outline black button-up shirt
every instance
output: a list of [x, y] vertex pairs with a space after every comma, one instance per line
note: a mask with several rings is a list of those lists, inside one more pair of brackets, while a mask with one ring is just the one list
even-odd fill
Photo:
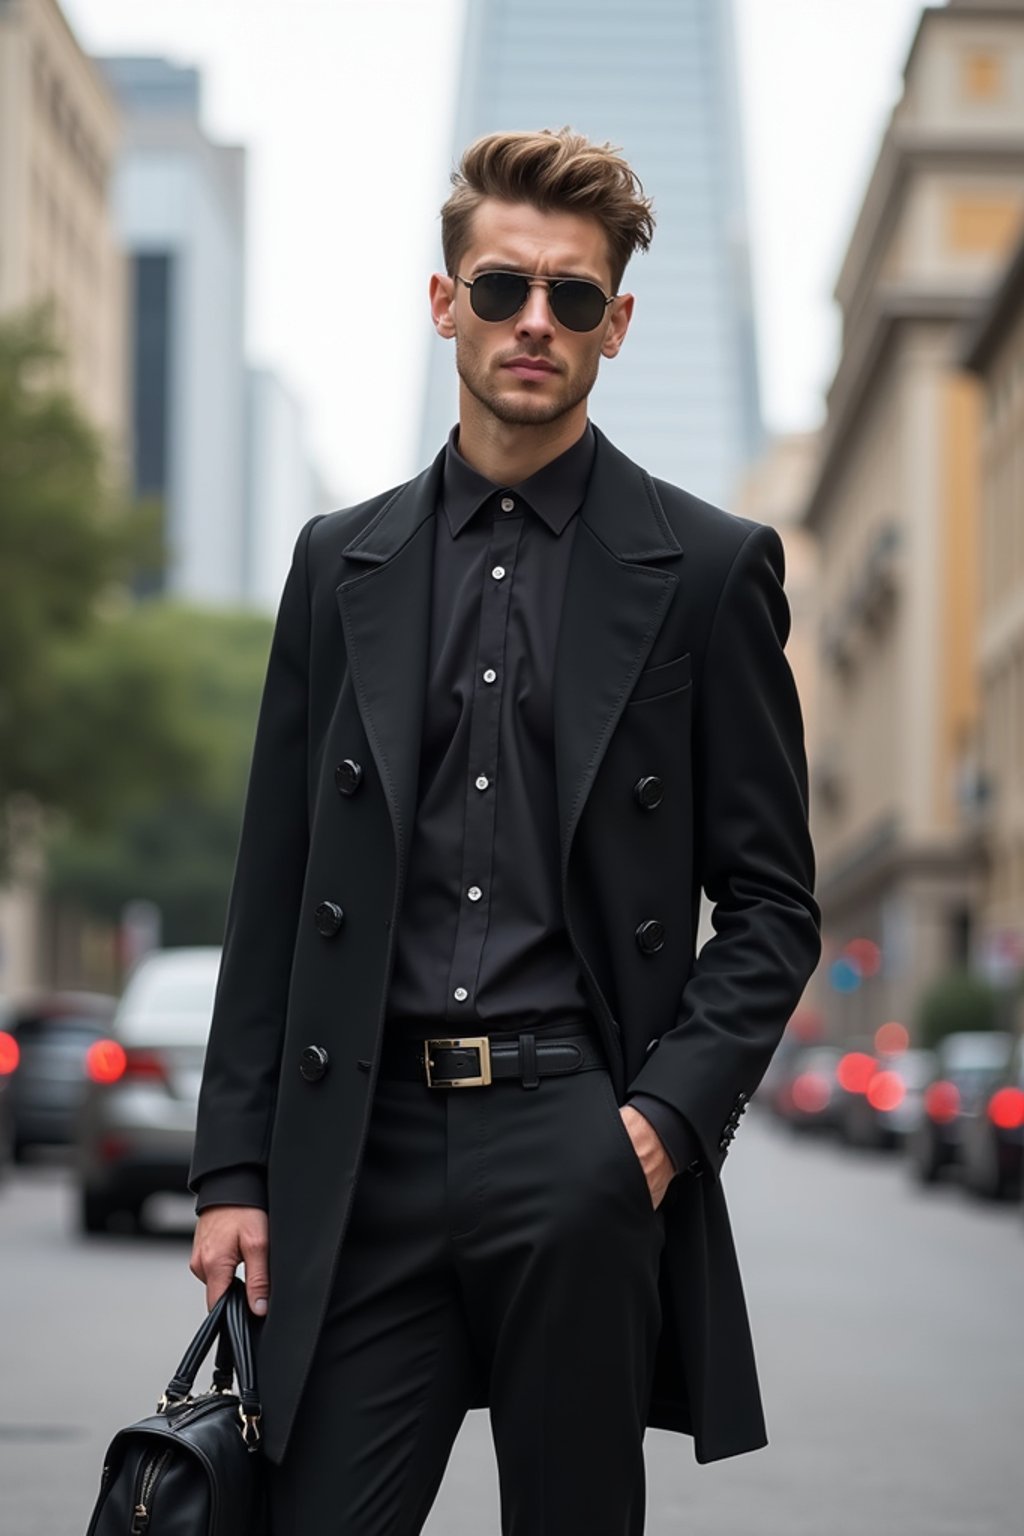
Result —
[[558, 822], [553, 750], [553, 659], [570, 556], [594, 455], [594, 437], [589, 427], [571, 448], [518, 486], [498, 486], [473, 469], [458, 452], [456, 427], [447, 445], [435, 533], [432, 614], [417, 810], [387, 1009], [389, 1026], [422, 1024], [424, 1035], [530, 1029], [558, 1022], [590, 1027], [590, 1011], [583, 980], [566, 932], [560, 897]]
[[[560, 850], [554, 762], [552, 691], [554, 657], [570, 556], [596, 448], [590, 424], [574, 445], [519, 485], [497, 485], [473, 469], [458, 451], [458, 427], [449, 434], [435, 528], [431, 629], [416, 816], [386, 1012], [385, 1031], [419, 1029], [426, 1036], [593, 1025], [586, 989], [566, 931], [560, 891]], [[698, 1145], [686, 1119], [673, 1107], [646, 1093], [628, 1100], [654, 1125], [678, 1170], [698, 1154]], [[252, 1170], [239, 1168], [206, 1176], [196, 1208], [229, 1200], [250, 1204]]]

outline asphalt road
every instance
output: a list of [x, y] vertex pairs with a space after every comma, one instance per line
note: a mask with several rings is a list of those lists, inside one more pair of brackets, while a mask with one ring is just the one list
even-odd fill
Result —
[[[1009, 1536], [1022, 1529], [1024, 1502], [1024, 1223], [1020, 1208], [976, 1205], [952, 1183], [923, 1192], [910, 1185], [900, 1157], [849, 1152], [829, 1143], [792, 1138], [754, 1109], [743, 1123], [724, 1176], [755, 1337], [770, 1443], [759, 1452], [699, 1467], [687, 1437], [654, 1430], [647, 1435], [648, 1536]], [[0, 1536], [84, 1536], [107, 1440], [119, 1425], [150, 1410], [202, 1315], [202, 1290], [187, 1270], [190, 1203], [167, 1200], [156, 1209], [159, 1235], [85, 1240], [74, 1234], [70, 1177], [58, 1163], [41, 1163], [17, 1172], [0, 1190]], [[499, 1532], [497, 1482], [487, 1414], [474, 1412], [459, 1437], [424, 1536], [497, 1536]]]

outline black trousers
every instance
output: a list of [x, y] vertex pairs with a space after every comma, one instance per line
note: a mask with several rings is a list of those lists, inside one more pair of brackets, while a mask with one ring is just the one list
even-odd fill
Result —
[[665, 1236], [663, 1207], [654, 1210], [643, 1170], [618, 1111], [610, 1076], [604, 1068], [542, 1079], [535, 1089], [509, 1079], [479, 1088], [435, 1089], [413, 1082], [378, 1079], [364, 1159], [325, 1321], [285, 1459], [268, 1467], [273, 1536], [417, 1536], [430, 1511], [464, 1415], [483, 1389], [489, 1408], [499, 1474], [502, 1536], [641, 1536], [645, 1512], [644, 1430], [661, 1319], [657, 1272]]

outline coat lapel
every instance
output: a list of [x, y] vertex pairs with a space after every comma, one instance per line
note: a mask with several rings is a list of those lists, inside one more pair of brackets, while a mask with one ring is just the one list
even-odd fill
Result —
[[678, 576], [644, 562], [678, 556], [683, 553], [670, 528], [650, 477], [596, 429], [597, 451], [569, 566], [554, 667], [553, 694], [555, 763], [559, 810], [563, 892], [573, 836], [611, 735], [668, 610]]
[[336, 589], [356, 697], [366, 734], [375, 758], [391, 813], [399, 872], [405, 873], [416, 808], [418, 776], [429, 645], [435, 509], [444, 457], [443, 451], [426, 471], [398, 490], [364, 529], [342, 550], [350, 570], [360, 570]]
[[[597, 453], [572, 552], [555, 655], [553, 684], [554, 746], [563, 887], [574, 833], [609, 740], [667, 612], [678, 577], [645, 562], [680, 556], [682, 551], [669, 526], [650, 477], [596, 430]], [[444, 451], [425, 472], [398, 490], [374, 518], [342, 551], [354, 574], [336, 589], [358, 706], [389, 803], [400, 870], [406, 869], [417, 800], [419, 755], [427, 677], [435, 515]]]

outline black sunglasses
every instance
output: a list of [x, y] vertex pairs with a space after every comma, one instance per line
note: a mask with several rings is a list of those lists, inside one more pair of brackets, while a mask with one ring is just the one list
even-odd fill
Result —
[[590, 331], [598, 326], [607, 307], [618, 295], [607, 296], [595, 282], [576, 278], [546, 278], [505, 271], [484, 271], [470, 282], [455, 273], [455, 280], [462, 283], [470, 292], [470, 304], [475, 314], [484, 321], [499, 322], [509, 319], [526, 305], [532, 285], [540, 282], [547, 287], [549, 304], [555, 319], [566, 328], [578, 332]]

